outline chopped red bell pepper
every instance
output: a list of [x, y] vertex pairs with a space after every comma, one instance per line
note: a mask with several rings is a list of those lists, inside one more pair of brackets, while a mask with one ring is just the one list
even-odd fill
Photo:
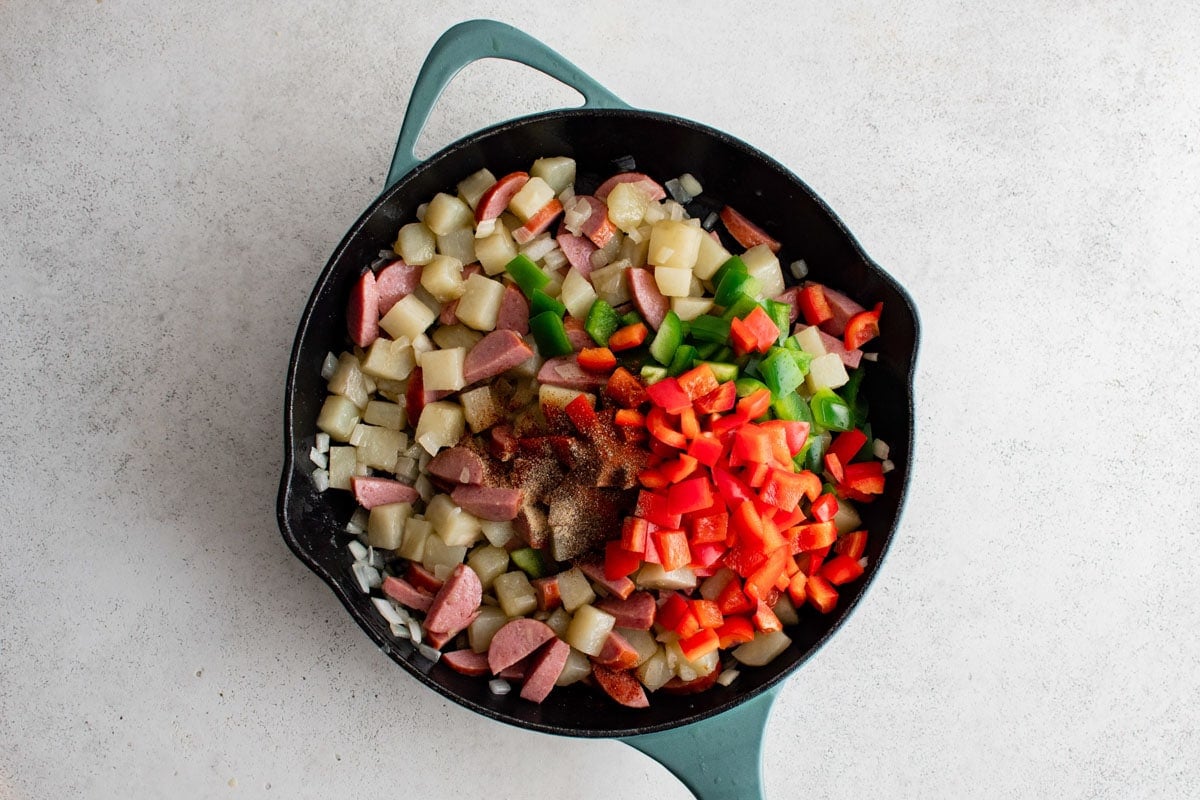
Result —
[[758, 352], [765, 353], [777, 342], [780, 334], [779, 328], [767, 313], [762, 306], [756, 306], [748, 316], [743, 321], [754, 337], [756, 344], [754, 349]]
[[642, 561], [640, 553], [631, 552], [624, 549], [619, 540], [613, 540], [606, 543], [605, 550], [604, 575], [607, 580], [615, 580], [629, 576], [641, 566]]
[[679, 639], [679, 647], [685, 659], [690, 662], [717, 650], [720, 644], [718, 634], [710, 628], [701, 627], [699, 631], [688, 637]]
[[688, 445], [688, 440], [683, 434], [671, 427], [665, 412], [662, 408], [654, 407], [649, 410], [646, 416], [647, 429], [653, 438], [664, 444], [677, 449], [686, 449]]
[[663, 569], [669, 572], [688, 565], [691, 561], [691, 554], [685, 532], [678, 529], [664, 529], [653, 531], [650, 535], [654, 542]]
[[780, 547], [770, 552], [764, 563], [760, 566], [745, 581], [745, 591], [760, 598], [765, 597], [775, 585], [780, 576], [784, 574], [786, 561], [790, 559], [786, 548]]
[[733, 437], [733, 444], [731, 452], [731, 460], [736, 459], [738, 464], [762, 464], [771, 460], [771, 447], [769, 438], [764, 430], [754, 424], [745, 424], [736, 430]]
[[635, 348], [644, 343], [648, 335], [648, 327], [643, 323], [638, 322], [619, 329], [610, 336], [608, 346], [611, 351], [618, 352]]
[[837, 456], [842, 465], [849, 464], [858, 453], [868, 440], [866, 434], [859, 429], [854, 429], [839, 434], [830, 444], [826, 452]]
[[832, 319], [833, 313], [824, 292], [823, 286], [814, 283], [802, 288], [797, 297], [797, 304], [804, 319], [810, 325], [819, 325]]
[[689, 546], [692, 560], [690, 565], [699, 578], [702, 574], [700, 570], [715, 567], [727, 550], [725, 541], [698, 543], [691, 541]]
[[622, 527], [622, 535], [620, 541], [621, 547], [625, 550], [633, 553], [644, 554], [650, 524], [644, 519], [630, 515], [624, 519]]
[[824, 459], [826, 469], [833, 478], [835, 482], [841, 484], [844, 480], [844, 469], [843, 464], [839, 456], [835, 453], [830, 453], [826, 452]]
[[766, 463], [760, 463], [743, 469], [743, 477], [748, 485], [753, 488], [758, 488], [762, 487], [768, 476], [772, 468]]
[[782, 420], [769, 420], [760, 424], [760, 427], [771, 429], [781, 429], [784, 433], [784, 438], [790, 456], [794, 456], [802, 450], [807, 440], [810, 430], [810, 424], [802, 421]]
[[752, 499], [747, 499], [733, 509], [730, 522], [731, 526], [738, 536], [740, 541], [753, 544], [761, 547], [763, 540], [763, 530], [762, 519]]
[[713, 466], [712, 471], [713, 477], [718, 493], [727, 505], [732, 507], [741, 502], [753, 499], [755, 493], [744, 482], [730, 472], [718, 466]]
[[791, 577], [787, 592], [791, 601], [795, 607], [799, 607], [805, 602], [807, 595], [806, 587], [807, 583], [807, 577], [804, 572], [797, 570]]
[[863, 574], [864, 570], [858, 559], [843, 555], [837, 555], [824, 563], [819, 574], [834, 585], [841, 585], [857, 579]]
[[882, 302], [875, 304], [873, 309], [857, 313], [847, 321], [844, 333], [844, 343], [847, 350], [854, 350], [860, 348], [864, 344], [879, 335], [880, 331], [879, 323], [882, 309]]
[[728, 549], [723, 559], [726, 566], [742, 577], [747, 577], [760, 567], [766, 559], [766, 555], [760, 544], [738, 543]]
[[617, 426], [628, 428], [644, 428], [645, 424], [645, 415], [638, 411], [633, 409], [622, 408], [615, 411], [614, 422]]
[[740, 356], [757, 351], [758, 345], [758, 340], [753, 330], [739, 318], [735, 317], [730, 322], [730, 340], [736, 353]]
[[725, 412], [733, 409], [737, 401], [736, 386], [733, 380], [720, 385], [715, 389], [694, 402], [694, 408], [698, 413], [707, 414]]
[[669, 485], [677, 484], [690, 476], [697, 470], [699, 463], [696, 459], [686, 454], [680, 454], [676, 457], [668, 460], [659, 465], [658, 471], [665, 478]]
[[[809, 479], [805, 477], [804, 473], [795, 473], [782, 469], [772, 468], [762, 486], [761, 497], [764, 502], [782, 510], [789, 511], [796, 508], [802, 498], [806, 496], [811, 486]], [[816, 491], [820, 491], [819, 478]]]
[[769, 410], [772, 400], [770, 390], [764, 388], [742, 398], [737, 403], [738, 414], [743, 416], [748, 420], [754, 420], [764, 415]]
[[741, 581], [735, 578], [728, 582], [715, 599], [722, 614], [727, 618], [732, 615], [748, 613], [753, 611], [755, 607], [755, 602], [748, 598], [742, 589]]
[[791, 544], [794, 553], [814, 550], [831, 546], [837, 540], [837, 531], [834, 521], [830, 521], [810, 523], [797, 526], [789, 530], [787, 538]]
[[631, 409], [638, 407], [648, 399], [644, 386], [639, 379], [628, 370], [623, 367], [618, 367], [609, 378], [604, 389], [604, 393], [621, 407]]
[[755, 627], [760, 631], [767, 633], [782, 631], [782, 623], [772, 609], [770, 605], [763, 601], [759, 601], [752, 617]]
[[691, 408], [691, 400], [678, 381], [674, 377], [669, 377], [646, 387], [646, 393], [653, 404], [672, 414], [678, 414], [685, 409]]
[[716, 437], [708, 433], [703, 433], [693, 438], [686, 452], [706, 467], [713, 467], [719, 460], [723, 451], [723, 446]]
[[723, 623], [716, 631], [722, 649], [727, 649], [736, 645], [747, 643], [753, 640], [755, 636], [753, 623], [746, 616], [730, 616], [726, 615]]
[[874, 495], [884, 492], [885, 478], [882, 468], [882, 463], [877, 461], [868, 461], [849, 464], [844, 467], [844, 483], [848, 488], [866, 495]]
[[571, 400], [564, 408], [566, 415], [580, 432], [586, 436], [590, 436], [596, 431], [598, 423], [598, 416], [587, 396], [580, 394]]
[[728, 531], [728, 514], [723, 513], [693, 518], [691, 522], [691, 542], [693, 546], [705, 543], [725, 542]]
[[654, 620], [668, 630], [675, 630], [690, 611], [690, 606], [686, 598], [677, 592], [667, 592], [660, 603]]
[[802, 523], [806, 517], [806, 513], [797, 506], [787, 510], [779, 508], [773, 509], [772, 516], [772, 520], [778, 529], [782, 531], [790, 528]]
[[577, 360], [580, 367], [586, 371], [597, 373], [605, 373], [613, 370], [617, 364], [616, 356], [606, 347], [598, 347], [594, 348], [584, 348], [577, 354]]
[[691, 600], [692, 611], [703, 628], [718, 628], [723, 622], [723, 616], [716, 601], [699, 598]]
[[809, 575], [806, 584], [807, 601], [821, 613], [829, 613], [833, 611], [838, 599], [838, 592], [825, 578], [819, 575]]
[[[668, 508], [671, 513], [684, 514], [706, 509], [712, 506], [714, 497], [711, 480], [706, 476], [702, 476], [673, 483], [668, 490]], [[680, 460], [687, 459], [692, 462], [693, 468], [698, 462], [685, 455]]]
[[710, 432], [720, 440], [724, 440], [726, 436], [734, 432], [751, 419], [740, 411], [713, 420], [709, 427]]
[[867, 531], [863, 530], [849, 532], [841, 536], [837, 542], [834, 548], [838, 554], [847, 556], [856, 560], [862, 557], [865, 552], [867, 541]]
[[688, 396], [693, 402], [703, 397], [718, 388], [719, 384], [710, 366], [705, 362], [678, 376], [677, 381]]
[[812, 516], [819, 522], [825, 522], [831, 520], [837, 514], [839, 506], [836, 496], [830, 493], [826, 493], [818, 497], [817, 500], [813, 501], [810, 509]]
[[679, 413], [679, 422], [680, 432], [689, 440], [693, 439], [701, 434], [701, 428], [694, 409], [690, 405]]
[[664, 494], [647, 490], [643, 490], [639, 492], [635, 508], [634, 515], [662, 528], [677, 528], [681, 521], [681, 515], [670, 513], [668, 497]]

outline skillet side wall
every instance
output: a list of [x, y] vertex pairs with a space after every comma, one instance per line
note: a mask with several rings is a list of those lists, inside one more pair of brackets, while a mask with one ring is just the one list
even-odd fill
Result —
[[[666, 729], [714, 715], [758, 694], [802, 664], [847, 617], [877, 570], [898, 519], [908, 475], [912, 434], [911, 378], [918, 334], [915, 309], [902, 288], [869, 259], [829, 209], [797, 178], [779, 164], [729, 136], [685, 120], [644, 112], [580, 110], [537, 115], [490, 128], [446, 148], [382, 194], [345, 236], [316, 285], [297, 336], [288, 384], [287, 413], [288, 460], [280, 496], [280, 524], [290, 548], [331, 586], [361, 627], [407, 671], [450, 699], [499, 721], [545, 732], [577, 736], [620, 736]], [[863, 509], [864, 525], [871, 529], [867, 578], [846, 589], [834, 614], [825, 617], [806, 607], [790, 648], [769, 666], [743, 671], [734, 686], [692, 696], [654, 695], [649, 710], [624, 709], [580, 686], [557, 689], [541, 706], [489, 693], [486, 681], [461, 676], [443, 665], [429, 665], [407, 642], [393, 640], [368, 599], [359, 592], [350, 573], [343, 526], [355, 507], [346, 492], [314, 493], [307, 454], [326, 387], [319, 374], [324, 355], [348, 348], [343, 311], [353, 283], [380, 250], [389, 249], [400, 225], [414, 218], [416, 207], [440, 191], [455, 193], [455, 183], [484, 166], [498, 176], [528, 167], [536, 157], [554, 155], [574, 156], [580, 166], [576, 190], [589, 191], [615, 170], [613, 160], [632, 155], [638, 169], [661, 181], [691, 171], [706, 189], [689, 210], [702, 216], [728, 203], [781, 239], [785, 278], [789, 261], [805, 258], [812, 278], [847, 291], [865, 306], [884, 301], [884, 338], [879, 341], [880, 361], [869, 366], [865, 387], [876, 435], [890, 443], [897, 470], [889, 477], [887, 494]]]

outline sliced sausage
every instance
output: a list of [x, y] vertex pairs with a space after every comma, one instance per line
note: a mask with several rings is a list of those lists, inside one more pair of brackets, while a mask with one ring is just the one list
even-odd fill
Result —
[[456, 504], [466, 511], [481, 519], [491, 521], [512, 521], [518, 514], [523, 502], [524, 496], [522, 490], [513, 488], [470, 485], [460, 485], [453, 490], [450, 497]]
[[597, 248], [591, 241], [583, 236], [577, 236], [567, 232], [563, 232], [556, 237], [556, 241], [571, 266], [577, 270], [585, 277], [589, 277], [592, 269], [591, 255]]
[[365, 348], [369, 346], [378, 338], [379, 326], [379, 297], [375, 275], [371, 270], [367, 270], [355, 285], [351, 293], [347, 311], [347, 322], [350, 336], [357, 346]]
[[657, 605], [652, 595], [645, 591], [635, 591], [626, 598], [612, 597], [601, 599], [594, 604], [596, 608], [613, 616], [616, 620], [615, 625], [620, 627], [641, 630], [649, 630], [653, 625], [657, 609]]
[[681, 695], [692, 694], [702, 692], [712, 687], [716, 682], [721, 670], [715, 668], [706, 675], [698, 677], [690, 681], [684, 681], [676, 676], [672, 678], [660, 688], [663, 691], [670, 694]]
[[556, 218], [563, 213], [562, 203], [557, 199], [553, 199], [540, 209], [523, 225], [512, 232], [513, 240], [519, 244], [526, 244], [550, 228]]
[[456, 312], [459, 301], [458, 299], [454, 299], [442, 305], [439, 315], [438, 320], [441, 325], [451, 325], [456, 324], [458, 320]]
[[636, 172], [626, 172], [616, 174], [608, 179], [596, 190], [595, 195], [598, 199], [606, 200], [612, 189], [621, 183], [634, 183], [652, 201], [663, 200], [666, 196], [666, 192], [661, 185], [645, 174]]
[[454, 484], [479, 484], [483, 481], [485, 465], [481, 457], [468, 447], [459, 445], [441, 451], [431, 459], [427, 466], [427, 470], [430, 475]]
[[423, 612], [428, 611], [433, 599], [433, 595], [418, 589], [406, 580], [392, 576], [386, 576], [380, 589], [389, 598], [411, 609]]
[[530, 582], [535, 591], [538, 609], [542, 611], [550, 611], [562, 605], [557, 575], [553, 575], [535, 579]]
[[608, 634], [599, 654], [593, 658], [594, 662], [615, 670], [633, 669], [637, 666], [639, 658], [638, 652], [623, 635], [614, 630]]
[[591, 213], [581, 226], [581, 233], [585, 236], [597, 247], [604, 247], [616, 233], [617, 229], [614, 223], [609, 219], [607, 205], [596, 197], [585, 195], [576, 195], [587, 203], [591, 209]]
[[780, 250], [780, 243], [771, 237], [762, 229], [730, 206], [725, 206], [719, 214], [721, 220], [734, 239], [745, 249], [749, 249], [760, 244], [765, 244], [775, 254]]
[[523, 336], [529, 332], [530, 304], [521, 291], [516, 285], [510, 283], [505, 286], [502, 296], [496, 324], [496, 330], [508, 330]]
[[636, 587], [633, 581], [626, 576], [615, 580], [608, 579], [605, 574], [603, 560], [599, 557], [582, 559], [576, 564], [588, 578], [602, 586], [618, 598], [625, 599], [632, 595]]
[[405, 575], [406, 580], [421, 591], [425, 591], [431, 594], [435, 593], [441, 589], [445, 582], [419, 564], [415, 563], [410, 563]]
[[794, 324], [799, 317], [800, 311], [798, 301], [799, 295], [803, 288], [800, 287], [792, 287], [772, 299], [777, 302], [786, 303], [789, 307], [789, 324]]
[[573, 349], [577, 352], [585, 348], [589, 348], [597, 346], [589, 333], [585, 330], [583, 321], [571, 315], [565, 315], [563, 322], [567, 338]]
[[[428, 630], [424, 632], [424, 642], [436, 649], [440, 649], [456, 637], [462, 631], [444, 632]], [[479, 610], [470, 615], [464, 628], [472, 622], [479, 615]]]
[[642, 685], [630, 671], [619, 671], [613, 670], [600, 664], [593, 663], [592, 674], [602, 689], [614, 700], [624, 706], [635, 708], [646, 708], [649, 704]]
[[379, 315], [385, 315], [401, 299], [414, 291], [419, 284], [422, 273], [422, 267], [418, 265], [409, 265], [401, 260], [393, 263], [383, 268], [376, 277], [376, 283], [379, 296]]
[[458, 673], [470, 676], [481, 676], [487, 674], [489, 668], [486, 653], [477, 653], [470, 649], [461, 649], [443, 653], [441, 660]]
[[490, 378], [521, 364], [533, 356], [533, 351], [518, 334], [511, 330], [496, 330], [487, 334], [468, 351], [464, 361], [464, 380], [469, 384]]
[[497, 218], [504, 212], [512, 198], [523, 187], [530, 177], [527, 173], [519, 171], [504, 176], [498, 180], [482, 194], [476, 206], [475, 217], [478, 222]]
[[412, 503], [419, 499], [419, 494], [415, 488], [395, 480], [377, 477], [352, 476], [351, 481], [351, 488], [356, 501], [364, 508], [368, 510], [376, 506], [394, 503]]
[[570, 646], [561, 639], [554, 638], [537, 653], [529, 667], [520, 694], [522, 698], [540, 704], [554, 687], [566, 664], [570, 651]]
[[555, 631], [543, 622], [529, 618], [519, 618], [510, 621], [500, 628], [492, 638], [488, 651], [488, 664], [493, 674], [497, 674], [532, 654], [545, 643], [556, 637]]
[[425, 631], [454, 635], [466, 628], [479, 610], [482, 598], [482, 584], [477, 574], [467, 565], [459, 564], [434, 596], [429, 610], [424, 621]]
[[843, 336], [848, 320], [856, 314], [865, 311], [864, 307], [842, 293], [822, 285], [825, 297], [834, 316], [820, 326], [823, 331], [838, 337]]
[[488, 448], [491, 455], [502, 462], [507, 462], [513, 459], [519, 449], [519, 442], [511, 426], [503, 424], [492, 427], [489, 431], [490, 437]]
[[585, 371], [579, 365], [575, 355], [555, 357], [547, 360], [538, 372], [537, 379], [539, 383], [585, 391], [597, 389], [606, 382], [606, 376]]
[[531, 547], [542, 548], [549, 542], [549, 525], [547, 513], [539, 506], [528, 503], [522, 506], [514, 520], [514, 530], [517, 536]]
[[658, 329], [670, 308], [670, 302], [660, 291], [652, 273], [648, 270], [641, 268], [629, 268], [626, 272], [631, 293], [634, 303], [643, 317], [654, 330]]

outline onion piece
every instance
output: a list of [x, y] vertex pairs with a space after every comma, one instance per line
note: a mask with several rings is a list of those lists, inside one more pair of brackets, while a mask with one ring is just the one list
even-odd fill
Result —
[[355, 562], [352, 566], [352, 572], [358, 584], [361, 591], [365, 594], [369, 594], [371, 589], [382, 585], [382, 578], [378, 570], [372, 566], [361, 562]]
[[349, 542], [347, 546], [356, 561], [363, 561], [368, 557], [369, 549], [359, 541], [353, 540]]
[[738, 670], [731, 668], [723, 670], [715, 681], [721, 685], [728, 687], [739, 677], [740, 673]]
[[441, 657], [441, 652], [427, 644], [423, 643], [417, 646], [418, 653], [431, 662], [436, 663]]
[[329, 472], [323, 468], [317, 468], [312, 475], [312, 480], [315, 488], [318, 493], [322, 493], [328, 490], [330, 483]]
[[406, 639], [410, 639], [410, 633], [407, 624], [398, 624], [394, 623], [389, 625], [392, 635], [397, 638]]
[[707, 231], [712, 231], [719, 219], [719, 214], [716, 212], [712, 212], [707, 216], [706, 216], [702, 222], [702, 228]]
[[399, 614], [397, 610], [387, 598], [376, 597], [372, 597], [371, 601], [381, 615], [389, 624], [396, 623], [404, 623], [406, 620]]
[[881, 466], [882, 472], [886, 474], [887, 473], [894, 470], [895, 466], [894, 462], [889, 459], [883, 459]]
[[511, 690], [511, 685], [506, 680], [497, 678], [489, 681], [488, 686], [491, 693], [500, 696], [508, 694]]
[[338, 365], [338, 358], [331, 352], [326, 355], [322, 365], [321, 372], [322, 378], [327, 381], [333, 377]]
[[686, 203], [692, 201], [692, 195], [684, 189], [679, 179], [670, 179], [663, 185], [673, 200], [679, 203]]
[[614, 159], [613, 164], [618, 170], [627, 172], [636, 170], [636, 162], [633, 156], [628, 154]]
[[875, 457], [881, 460], [889, 459], [890, 447], [883, 439], [875, 439], [873, 443], [873, 453]]
[[309, 457], [310, 461], [320, 469], [323, 470], [328, 470], [328, 457], [315, 446], [310, 448]]
[[331, 443], [331, 439], [329, 434], [324, 432], [320, 432], [315, 435], [314, 443], [317, 450], [322, 453], [328, 453]]
[[703, 193], [703, 187], [695, 177], [690, 173], [685, 173], [679, 176], [679, 182], [682, 189], [689, 195], [694, 198]]
[[792, 262], [789, 268], [792, 275], [797, 280], [802, 279], [808, 275], [808, 265], [803, 259], [799, 259]]
[[419, 622], [415, 618], [408, 616], [406, 623], [408, 627], [410, 636], [409, 637], [414, 643], [419, 645], [422, 641], [423, 635]]
[[540, 261], [549, 253], [554, 250], [558, 249], [556, 241], [547, 234], [541, 234], [524, 246], [520, 252], [531, 260], [535, 261]]

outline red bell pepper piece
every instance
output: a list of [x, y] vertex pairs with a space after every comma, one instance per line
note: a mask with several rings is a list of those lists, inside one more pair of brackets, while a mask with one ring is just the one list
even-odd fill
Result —
[[741, 542], [761, 548], [763, 541], [763, 531], [762, 520], [753, 501], [748, 499], [742, 502], [734, 508], [731, 517], [731, 526]]
[[813, 575], [819, 573], [824, 560], [831, 548], [825, 547], [800, 553], [796, 557], [797, 564], [800, 570], [806, 575]]
[[665, 628], [672, 630], [676, 629], [686, 614], [690, 613], [690, 606], [687, 600], [677, 592], [667, 592], [656, 613], [655, 620]]
[[769, 410], [771, 403], [771, 395], [770, 390], [764, 388], [742, 398], [737, 403], [738, 414], [743, 416], [748, 420], [753, 420], [762, 416]]
[[691, 544], [695, 545], [715, 542], [724, 543], [726, 539], [728, 530], [728, 514], [717, 514], [693, 518], [691, 522]]
[[572, 399], [564, 408], [565, 413], [580, 433], [590, 437], [596, 431], [598, 423], [598, 417], [588, 398], [581, 394]]
[[866, 495], [873, 495], [882, 493], [884, 489], [885, 479], [882, 469], [882, 463], [877, 461], [851, 463], [844, 467], [844, 483], [848, 488]]
[[713, 478], [718, 493], [727, 505], [732, 507], [743, 501], [750, 500], [755, 496], [750, 487], [730, 472], [719, 466], [714, 466], [712, 470]]
[[842, 465], [849, 464], [867, 442], [867, 435], [858, 428], [838, 434], [830, 444], [826, 454], [835, 454]]
[[810, 429], [809, 423], [801, 421], [781, 420], [770, 420], [760, 423], [760, 427], [774, 430], [779, 429], [783, 431], [784, 440], [790, 456], [794, 456], [802, 450], [807, 440]]
[[839, 456], [835, 453], [827, 453], [824, 458], [824, 462], [827, 470], [837, 484], [844, 482], [844, 469], [843, 464]]
[[705, 414], [725, 412], [734, 408], [737, 400], [736, 387], [733, 380], [720, 385], [715, 389], [694, 402], [694, 408], [698, 413]]
[[692, 541], [689, 546], [692, 560], [690, 565], [700, 578], [700, 570], [714, 567], [726, 552], [727, 548], [724, 541], [699, 543]]
[[742, 589], [741, 580], [734, 578], [728, 582], [715, 599], [721, 613], [727, 618], [732, 615], [749, 613], [755, 609], [755, 602], [748, 598]]
[[604, 393], [621, 407], [632, 409], [638, 407], [648, 399], [644, 386], [639, 379], [623, 367], [618, 367], [609, 378], [604, 389]]
[[[669, 485], [677, 484], [690, 476], [697, 470], [699, 463], [696, 459], [686, 454], [679, 454], [678, 457], [670, 459], [659, 465], [658, 470], [667, 481]], [[688, 513], [684, 511], [679, 513]]]
[[693, 439], [701, 434], [701, 428], [694, 410], [690, 405], [679, 413], [679, 422], [680, 432], [689, 440]]
[[646, 387], [646, 392], [651, 402], [655, 405], [672, 414], [678, 414], [682, 411], [691, 407], [691, 400], [676, 379], [671, 376]]
[[721, 648], [726, 649], [752, 641], [755, 636], [753, 623], [745, 616], [726, 616], [722, 625], [716, 631]]
[[662, 528], [677, 528], [681, 521], [681, 515], [669, 512], [669, 500], [666, 495], [653, 491], [643, 490], [639, 492], [635, 508], [634, 514], [652, 524]]
[[[803, 473], [794, 473], [783, 469], [771, 468], [761, 488], [761, 498], [764, 502], [784, 511], [795, 509], [810, 487], [810, 483]], [[820, 491], [819, 478], [816, 491]]]
[[794, 606], [798, 608], [804, 603], [807, 597], [806, 584], [807, 586], [807, 576], [801, 571], [797, 570], [795, 574], [791, 576], [787, 592]]
[[648, 335], [648, 329], [645, 324], [639, 322], [620, 328], [611, 335], [608, 342], [609, 349], [614, 352], [618, 352], [635, 348], [643, 344]]
[[837, 539], [837, 531], [834, 521], [828, 521], [799, 525], [789, 530], [787, 537], [795, 553], [830, 547]]
[[875, 304], [873, 309], [857, 313], [847, 321], [844, 333], [844, 343], [847, 350], [854, 350], [859, 348], [864, 344], [879, 335], [880, 331], [879, 323], [882, 309], [882, 302]]
[[758, 350], [758, 340], [753, 330], [739, 318], [735, 317], [730, 322], [730, 340], [736, 353], [741, 356]]
[[715, 631], [710, 628], [701, 627], [699, 631], [688, 637], [679, 639], [679, 647], [685, 659], [690, 662], [696, 660], [709, 653], [717, 650], [720, 645], [719, 637]]
[[647, 428], [651, 436], [658, 441], [673, 448], [686, 449], [688, 445], [688, 440], [684, 435], [670, 426], [666, 413], [662, 408], [652, 407], [646, 416]]
[[710, 366], [705, 362], [678, 376], [677, 381], [688, 396], [693, 402], [703, 397], [718, 388], [719, 384]]
[[719, 460], [724, 447], [716, 437], [708, 433], [703, 433], [693, 438], [688, 448], [687, 454], [694, 458], [700, 463], [707, 467], [713, 467]]
[[604, 575], [607, 580], [615, 580], [629, 576], [641, 566], [642, 561], [640, 553], [631, 552], [624, 549], [619, 540], [613, 540], [606, 543], [605, 550]]
[[833, 313], [824, 292], [823, 286], [814, 283], [802, 288], [797, 297], [797, 304], [804, 319], [810, 325], [819, 325], [832, 319]]
[[731, 461], [736, 458], [738, 464], [762, 464], [771, 460], [771, 447], [768, 435], [759, 426], [751, 424], [745, 424], [734, 432], [731, 454]]
[[726, 566], [742, 577], [747, 577], [754, 573], [766, 560], [766, 555], [760, 544], [751, 544], [739, 543], [728, 549], [723, 559]]
[[743, 469], [743, 478], [750, 487], [755, 488], [759, 488], [763, 486], [772, 468], [768, 463], [760, 463]]
[[749, 594], [761, 598], [765, 597], [775, 585], [780, 576], [785, 573], [785, 562], [790, 559], [786, 548], [780, 547], [771, 551], [764, 563], [760, 566], [745, 581], [745, 591]]
[[685, 532], [678, 529], [660, 529], [650, 534], [658, 552], [660, 562], [664, 570], [671, 571], [688, 565], [692, 558]]
[[860, 565], [859, 560], [845, 555], [838, 555], [823, 564], [819, 575], [834, 585], [841, 585], [857, 579], [863, 574], [864, 568]]
[[744, 324], [752, 333], [756, 341], [756, 350], [765, 354], [778, 340], [781, 331], [762, 306], [756, 306], [744, 320]]
[[807, 601], [821, 613], [829, 613], [835, 608], [838, 598], [838, 592], [825, 578], [819, 575], [809, 575], [806, 584]]
[[794, 507], [788, 510], [777, 508], [773, 509], [771, 517], [777, 528], [782, 531], [790, 528], [802, 523], [806, 517], [805, 513], [798, 507]]
[[710, 432], [720, 440], [724, 440], [726, 436], [734, 432], [751, 419], [740, 411], [721, 417], [713, 421], [710, 426]]
[[[670, 486], [668, 490], [668, 508], [671, 513], [685, 514], [712, 507], [714, 497], [711, 481], [706, 475], [681, 481]], [[699, 463], [684, 454], [681, 459], [689, 459], [693, 465]]]
[[645, 424], [645, 415], [634, 409], [621, 408], [616, 410], [614, 417], [614, 423], [618, 426], [628, 428], [644, 428]]
[[577, 354], [578, 365], [587, 372], [604, 373], [612, 371], [617, 365], [616, 356], [606, 347], [598, 347], [594, 348], [584, 348]]
[[839, 506], [836, 496], [829, 493], [820, 495], [817, 500], [813, 501], [810, 510], [813, 517], [819, 522], [825, 522], [831, 520], [837, 514]]
[[620, 543], [623, 549], [633, 553], [644, 554], [650, 524], [645, 520], [638, 517], [631, 516], [624, 518]]
[[777, 632], [782, 630], [782, 623], [769, 605], [763, 601], [759, 601], [752, 617], [755, 627], [759, 630], [765, 633]]
[[840, 555], [844, 555], [857, 560], [862, 557], [865, 552], [867, 541], [867, 531], [861, 530], [847, 533], [841, 536], [833, 549]]
[[723, 624], [723, 616], [716, 601], [698, 598], [691, 601], [692, 612], [696, 617], [703, 628], [716, 628]]
[[659, 490], [669, 488], [670, 482], [660, 469], [656, 468], [648, 468], [638, 473], [638, 481], [641, 486], [648, 489], [654, 489]]

